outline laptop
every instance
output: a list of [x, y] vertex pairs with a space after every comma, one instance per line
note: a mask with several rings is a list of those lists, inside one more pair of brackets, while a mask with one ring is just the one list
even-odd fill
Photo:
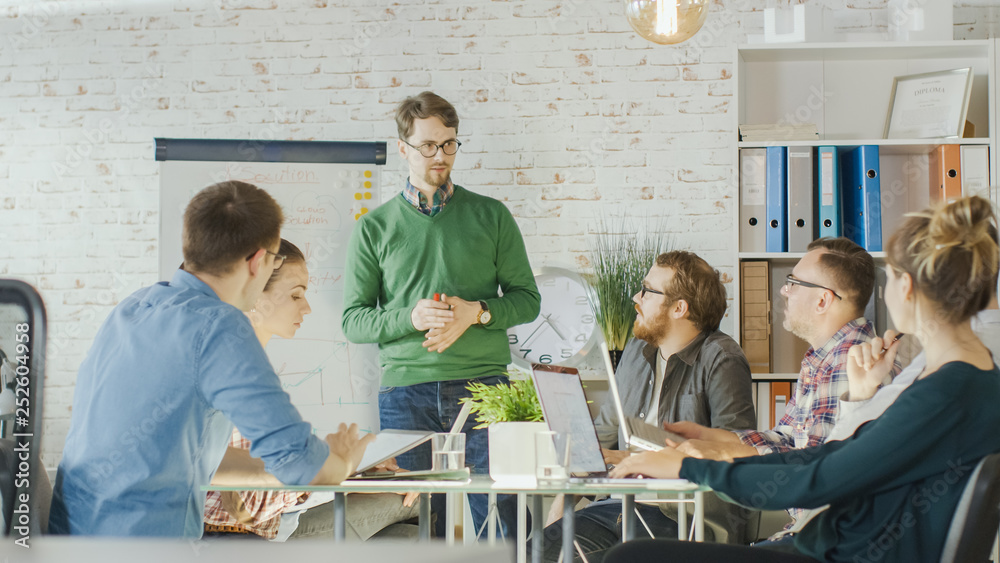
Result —
[[571, 441], [570, 450], [570, 474], [576, 477], [606, 477], [608, 471], [579, 376], [577, 369], [560, 366], [533, 364], [532, 375], [545, 419], [551, 431], [568, 433]]
[[[533, 364], [532, 375], [546, 422], [551, 430], [557, 432], [568, 432], [571, 438], [570, 465], [571, 483], [586, 483], [608, 485], [635, 485], [636, 478], [608, 478], [608, 471], [587, 402], [577, 369], [558, 366]], [[673, 490], [683, 486], [698, 487], [682, 479], [651, 479], [648, 485], [651, 489], [662, 488]]]
[[676, 443], [686, 441], [682, 436], [665, 430], [658, 426], [651, 425], [637, 417], [625, 417], [614, 369], [611, 363], [609, 351], [606, 342], [602, 341], [600, 345], [608, 376], [609, 386], [618, 416], [620, 426], [624, 435], [626, 445], [650, 451], [656, 451], [665, 447], [668, 438]]

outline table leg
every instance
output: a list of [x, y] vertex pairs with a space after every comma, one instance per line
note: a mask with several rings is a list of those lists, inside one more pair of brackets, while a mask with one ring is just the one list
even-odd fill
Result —
[[695, 541], [704, 542], [704, 492], [699, 491], [694, 493], [695, 507], [694, 521], [695, 531]]
[[[678, 539], [685, 542], [688, 538], [687, 520], [686, 516], [687, 510], [687, 502], [678, 502]], [[679, 494], [678, 499], [682, 501], [686, 501], [686, 494]]]
[[526, 563], [527, 559], [526, 554], [526, 524], [527, 504], [526, 493], [517, 493], [517, 528], [515, 537], [517, 553], [517, 563]]
[[445, 531], [444, 535], [446, 544], [450, 546], [455, 545], [455, 513], [454, 506], [455, 502], [454, 493], [445, 493], [444, 526]]
[[622, 542], [630, 541], [635, 539], [636, 533], [635, 500], [633, 494], [624, 494], [622, 508]]
[[532, 563], [542, 563], [542, 558], [544, 537], [544, 531], [543, 496], [539, 494], [533, 495], [532, 516]]
[[419, 500], [419, 516], [418, 537], [420, 541], [430, 541], [431, 512], [430, 493], [420, 493]]
[[576, 503], [576, 496], [571, 494], [566, 494], [564, 501], [562, 522], [563, 526], [563, 532], [562, 559], [564, 563], [572, 563], [574, 556], [574, 545], [575, 533], [574, 510]]
[[334, 493], [334, 538], [336, 542], [342, 542], [345, 540], [346, 520], [346, 493], [339, 493]]
[[487, 528], [488, 540], [488, 545], [493, 547], [496, 543], [496, 534], [497, 522], [499, 517], [497, 503], [497, 497], [496, 493], [490, 492], [488, 495]]

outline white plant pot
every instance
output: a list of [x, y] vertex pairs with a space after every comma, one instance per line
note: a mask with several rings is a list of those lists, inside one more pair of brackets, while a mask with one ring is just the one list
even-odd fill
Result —
[[548, 430], [548, 425], [544, 422], [503, 422], [491, 425], [488, 429], [490, 468], [490, 476], [495, 481], [514, 486], [521, 484], [532, 487], [535, 483], [535, 433]]

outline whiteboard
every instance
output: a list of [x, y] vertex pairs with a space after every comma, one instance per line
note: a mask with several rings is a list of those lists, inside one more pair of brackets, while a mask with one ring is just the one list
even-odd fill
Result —
[[[310, 422], [319, 436], [335, 431], [340, 422], [357, 422], [363, 431], [378, 431], [377, 395], [381, 373], [375, 345], [349, 344], [341, 330], [344, 266], [348, 241], [357, 218], [378, 205], [379, 165], [385, 162], [385, 143], [328, 143], [274, 142], [222, 141], [157, 139], [157, 160], [161, 160], [160, 207], [160, 278], [169, 281], [182, 261], [181, 237], [183, 212], [190, 199], [203, 188], [220, 181], [237, 180], [251, 183], [269, 192], [283, 208], [285, 220], [281, 236], [298, 246], [306, 256], [309, 279], [307, 297], [312, 310], [293, 339], [271, 338], [266, 351], [283, 385], [305, 420]], [[372, 162], [305, 162], [301, 161], [344, 158], [335, 151], [313, 151], [322, 145], [365, 145], [369, 151], [348, 157]]]

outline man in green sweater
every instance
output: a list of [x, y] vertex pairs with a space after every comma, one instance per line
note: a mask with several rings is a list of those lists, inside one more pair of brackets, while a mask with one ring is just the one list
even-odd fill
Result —
[[[401, 194], [361, 217], [351, 237], [346, 264], [342, 328], [349, 341], [360, 343], [378, 342], [383, 373], [379, 399], [381, 428], [448, 431], [459, 410], [459, 399], [470, 395], [465, 388], [472, 379], [487, 384], [508, 383], [503, 373], [511, 359], [506, 331], [509, 327], [531, 321], [539, 315], [540, 299], [520, 232], [508, 209], [498, 201], [472, 192], [452, 183], [450, 173], [459, 147], [457, 111], [448, 101], [428, 91], [402, 101], [396, 112], [399, 154], [409, 165], [409, 178]], [[467, 435], [466, 459], [474, 472], [488, 472], [487, 429], [473, 430], [474, 421], [468, 420], [463, 430]], [[398, 457], [399, 466], [411, 469], [430, 468], [430, 448], [421, 447]], [[484, 495], [469, 497], [474, 521], [478, 530], [488, 513]], [[505, 525], [512, 530], [514, 510], [510, 499], [502, 499], [500, 513]], [[437, 532], [443, 533], [443, 518], [438, 519]]]

